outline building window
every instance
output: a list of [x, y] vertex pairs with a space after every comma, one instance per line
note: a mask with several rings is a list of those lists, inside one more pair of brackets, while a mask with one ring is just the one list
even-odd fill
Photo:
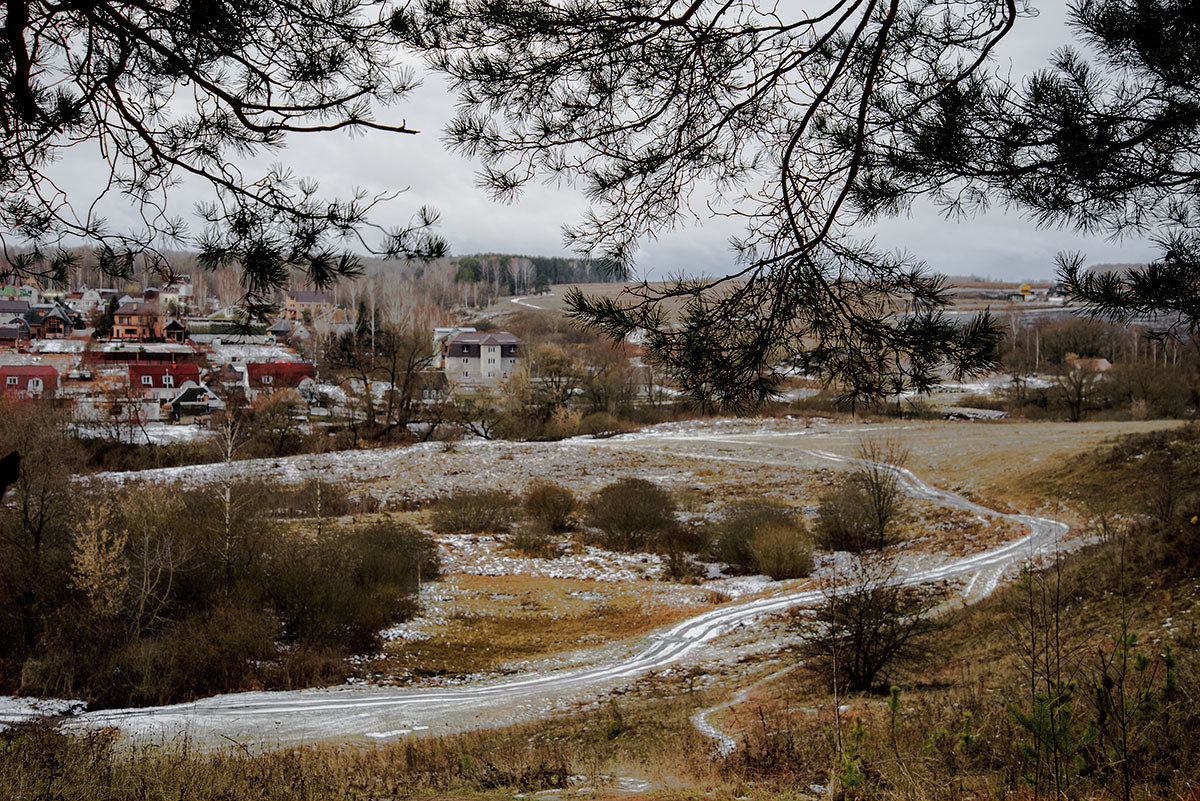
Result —
[[142, 385], [147, 386], [152, 386], [153, 382], [153, 379], [151, 375], [143, 375], [141, 378]]
[[6, 379], [6, 386], [16, 386], [19, 382], [18, 376], [7, 376]]
[[37, 378], [31, 378], [28, 385], [28, 390], [31, 392], [41, 392], [43, 388], [42, 380]]
[[273, 377], [270, 375], [263, 375], [261, 378], [261, 382], [265, 385], [271, 385]]
[[468, 377], [468, 371], [463, 370], [463, 377]]
[[488, 360], [488, 364], [495, 364], [496, 360], [493, 358], [489, 358]]
[[469, 364], [469, 358], [463, 358], [462, 361], [463, 364]]
[[173, 376], [169, 374], [165, 374], [163, 379], [163, 383], [164, 387], [173, 387], [174, 383]]

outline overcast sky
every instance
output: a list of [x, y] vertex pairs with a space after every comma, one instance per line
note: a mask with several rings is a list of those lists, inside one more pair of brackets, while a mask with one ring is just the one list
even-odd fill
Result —
[[[426, 203], [441, 212], [441, 232], [456, 255], [487, 251], [539, 255], [569, 255], [562, 244], [561, 227], [579, 221], [588, 204], [572, 187], [531, 186], [515, 205], [496, 204], [475, 183], [476, 165], [443, 149], [440, 132], [452, 113], [453, 101], [440, 77], [430, 76], [396, 112], [421, 133], [416, 136], [372, 134], [351, 139], [344, 135], [292, 136], [287, 150], [275, 157], [298, 174], [318, 179], [324, 193], [344, 196], [357, 186], [374, 192], [407, 187], [407, 191], [378, 215], [379, 222], [402, 222], [419, 206]], [[1061, 251], [1084, 251], [1090, 263], [1142, 261], [1151, 256], [1151, 249], [1141, 242], [1116, 243], [1096, 238], [1083, 239], [1071, 231], [1041, 230], [1017, 216], [995, 212], [963, 222], [945, 221], [933, 210], [918, 210], [912, 217], [883, 221], [873, 231], [880, 246], [908, 251], [939, 272], [955, 275], [974, 274], [1015, 281], [1052, 276], [1054, 255]], [[717, 217], [667, 233], [643, 245], [638, 261], [639, 277], [660, 278], [670, 274], [714, 275], [728, 272], [731, 256], [728, 240], [739, 232], [735, 222]], [[1010, 64], [1015, 76], [1044, 63], [1052, 51], [1069, 40], [1061, 2], [1048, 2], [1039, 19], [1020, 20], [1001, 51], [1002, 63]], [[72, 153], [67, 166], [80, 176], [96, 171], [87, 154]], [[176, 213], [184, 213], [201, 197], [185, 186], [175, 195]], [[113, 223], [120, 223], [126, 214], [115, 206], [110, 213]]]

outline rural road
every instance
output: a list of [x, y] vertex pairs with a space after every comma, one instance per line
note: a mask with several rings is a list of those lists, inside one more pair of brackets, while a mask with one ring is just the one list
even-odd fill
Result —
[[[323, 741], [379, 741], [414, 733], [446, 733], [507, 723], [550, 712], [558, 702], [588, 694], [597, 694], [699, 654], [721, 635], [772, 613], [818, 603], [824, 598], [820, 589], [780, 593], [718, 608], [640, 638], [640, 646], [590, 666], [438, 688], [397, 688], [353, 686], [317, 690], [239, 693], [212, 697], [180, 705], [89, 712], [70, 720], [70, 727], [115, 726], [137, 741], [159, 742], [184, 737], [195, 744], [243, 744], [268, 747]], [[1066, 524], [1042, 517], [1004, 514], [928, 484], [907, 469], [892, 467], [905, 491], [913, 496], [987, 518], [1017, 522], [1025, 527], [1028, 534], [989, 550], [946, 561], [937, 566], [903, 573], [900, 579], [909, 586], [955, 579], [962, 582], [964, 603], [989, 595], [1010, 568], [1055, 550], [1067, 531]], [[727, 444], [724, 452], [697, 451], [693, 458], [734, 460], [767, 465], [802, 466], [794, 459], [744, 456], [747, 438], [678, 435], [637, 439], [638, 447], [680, 448], [679, 455], [686, 457], [688, 444]], [[795, 448], [790, 455], [818, 462], [855, 463], [856, 459], [821, 450]], [[630, 439], [577, 441], [579, 448], [629, 448]]]

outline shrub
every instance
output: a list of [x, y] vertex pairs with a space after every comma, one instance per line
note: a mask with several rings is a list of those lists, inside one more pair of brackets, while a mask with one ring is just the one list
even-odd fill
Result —
[[626, 478], [608, 485], [593, 495], [589, 502], [592, 524], [602, 532], [602, 541], [606, 546], [621, 550], [635, 550], [644, 549], [656, 534], [664, 530], [674, 522], [675, 505], [669, 494], [655, 484], [644, 479]]
[[555, 539], [552, 529], [543, 522], [534, 520], [519, 526], [509, 539], [509, 545], [515, 550], [526, 556], [538, 558], [553, 559], [562, 555], [562, 551]]
[[604, 412], [594, 412], [582, 418], [578, 425], [578, 433], [582, 435], [591, 435], [597, 438], [605, 438], [610, 437], [633, 430], [634, 427], [611, 414]]
[[774, 579], [784, 579], [805, 577], [811, 573], [813, 566], [813, 556], [811, 542], [803, 527], [774, 524], [762, 529], [753, 536], [748, 544], [748, 548], [757, 571]]
[[533, 485], [527, 490], [524, 500], [524, 507], [527, 515], [532, 521], [542, 524], [552, 531], [564, 531], [571, 527], [571, 516], [576, 506], [576, 498], [569, 489], [549, 482], [542, 482]]
[[821, 496], [816, 527], [817, 541], [822, 549], [858, 553], [875, 546], [875, 526], [871, 515], [868, 501], [860, 486], [855, 481], [849, 481], [836, 490]]
[[285, 638], [318, 649], [338, 646], [360, 650], [374, 645], [378, 630], [411, 616], [417, 608], [409, 595], [420, 583], [437, 577], [438, 568], [436, 544], [411, 527], [380, 524], [357, 531], [343, 532], [315, 540], [294, 541], [274, 559], [269, 572], [269, 592], [284, 627]]
[[812, 669], [852, 691], [868, 691], [886, 681], [897, 667], [915, 663], [929, 655], [934, 636], [946, 623], [929, 614], [943, 600], [935, 589], [904, 587], [897, 579], [896, 563], [871, 557], [857, 557], [855, 561], [838, 576], [837, 591], [828, 591], [823, 604], [816, 609], [814, 618], [796, 618], [803, 635], [801, 653]]
[[752, 503], [737, 505], [728, 510], [716, 527], [714, 556], [721, 561], [740, 569], [760, 571], [751, 543], [758, 533], [769, 528], [790, 529], [795, 531], [798, 537], [804, 535], [804, 526], [788, 508], [773, 503]]
[[665, 575], [669, 579], [686, 583], [694, 583], [703, 577], [704, 569], [692, 559], [692, 555], [707, 550], [707, 539], [702, 532], [694, 527], [675, 523], [660, 532], [655, 538], [656, 550], [665, 556]]
[[434, 530], [443, 533], [482, 533], [503, 531], [507, 528], [513, 517], [514, 500], [502, 491], [461, 491], [437, 501], [432, 508], [431, 523]]

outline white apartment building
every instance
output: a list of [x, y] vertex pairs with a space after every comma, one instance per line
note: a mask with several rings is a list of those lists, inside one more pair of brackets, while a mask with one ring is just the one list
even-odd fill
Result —
[[475, 332], [458, 332], [446, 338], [442, 344], [442, 364], [447, 379], [452, 383], [472, 385], [499, 383], [508, 378], [516, 368], [522, 345], [520, 338], [506, 332], [479, 333]]

